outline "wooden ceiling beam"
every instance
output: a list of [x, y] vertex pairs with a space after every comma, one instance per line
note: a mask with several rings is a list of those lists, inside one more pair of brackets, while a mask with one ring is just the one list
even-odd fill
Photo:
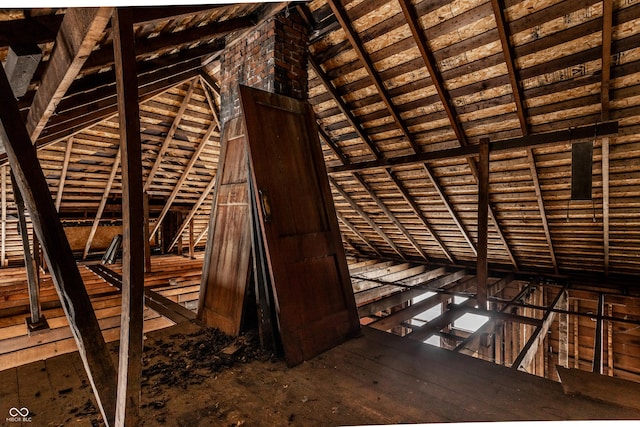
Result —
[[451, 98], [445, 87], [444, 80], [438, 68], [437, 62], [433, 53], [428, 47], [428, 41], [424, 32], [420, 27], [419, 20], [414, 6], [410, 4], [410, 0], [398, 0], [407, 23], [427, 69], [431, 78], [432, 83], [435, 87], [453, 130], [460, 145], [465, 146], [469, 144], [467, 138], [455, 112]]
[[353, 175], [356, 180], [364, 189], [369, 196], [409, 242], [426, 262], [429, 258], [420, 245], [402, 223], [398, 220], [394, 214], [375, 193], [360, 174], [354, 173]]
[[381, 98], [398, 127], [415, 153], [419, 153], [420, 149], [393, 103], [385, 87], [383, 82], [358, 37], [350, 22], [347, 14], [339, 0], [328, 0], [330, 7], [357, 55], [361, 61], [374, 84]]
[[99, 40], [110, 19], [113, 8], [70, 8], [66, 12], [56, 37], [56, 41], [38, 90], [33, 101], [27, 117], [26, 125], [32, 141], [36, 140], [51, 116], [55, 111], [58, 103], [80, 71], [86, 60]]
[[374, 245], [349, 221], [340, 213], [336, 211], [337, 219], [341, 222], [376, 254], [378, 257], [382, 257], [382, 255], [378, 249]]
[[65, 152], [65, 155], [63, 161], [62, 168], [59, 180], [55, 201], [56, 210], [59, 212], [61, 203], [63, 196], [65, 183], [68, 167], [70, 160], [71, 152], [74, 138], [70, 137], [67, 141]]
[[197, 146], [195, 151], [191, 154], [191, 158], [174, 187], [154, 225], [153, 229], [149, 234], [148, 240], [152, 240], [154, 235], [160, 227], [173, 202], [180, 192], [181, 187], [187, 179], [197, 160], [198, 161], [203, 150], [207, 146], [212, 135], [217, 126], [217, 121], [212, 120], [211, 124]]
[[[204, 202], [214, 188], [216, 181], [216, 174], [214, 174], [204, 190], [203, 190], [201, 195], [199, 199], [190, 210], [185, 219], [179, 228], [175, 236], [172, 240], [170, 245], [168, 251], [170, 251], [174, 248], [178, 241], [181, 237], [184, 231], [188, 226], [192, 219], [195, 215], [200, 207]], [[197, 245], [201, 237], [194, 242], [194, 245]]]
[[[230, 19], [225, 21], [215, 22], [200, 27], [196, 27], [184, 30], [162, 35], [145, 40], [137, 40], [136, 45], [135, 52], [137, 60], [162, 52], [180, 48], [199, 42], [201, 42], [209, 45], [210, 53], [217, 51], [222, 50], [224, 41], [220, 40], [211, 42], [214, 37], [221, 37], [231, 32], [255, 26], [257, 18], [255, 14], [244, 17]], [[91, 72], [114, 65], [113, 51], [107, 47], [105, 47], [93, 53], [87, 60], [82, 72]]]
[[181, 119], [189, 105], [190, 100], [195, 88], [196, 79], [192, 79], [186, 93], [181, 103], [178, 111], [162, 144], [161, 145], [155, 161], [146, 179], [143, 189], [146, 193], [148, 191], [168, 149], [170, 144], [172, 141]]
[[[504, 0], [491, 0], [493, 10], [504, 57], [507, 68], [515, 105], [523, 136], [526, 136], [530, 134], [526, 106], [524, 100], [523, 88], [520, 84], [520, 78], [518, 70], [515, 63], [515, 54], [513, 46], [510, 40], [511, 36], [510, 29], [507, 24], [504, 12]], [[535, 154], [531, 148], [527, 148], [527, 155], [537, 200], [538, 207], [555, 273], [558, 273], [558, 267], [553, 243], [549, 227], [541, 188], [539, 182], [536, 164]]]
[[339, 184], [331, 177], [329, 177], [329, 180], [332, 185], [351, 207], [356, 212], [368, 223], [370, 227], [380, 235], [385, 241], [402, 259], [406, 259], [406, 257], [389, 236], [381, 229], [359, 205], [355, 202], [345, 190], [341, 188]]
[[119, 147], [116, 156], [112, 165], [110, 174], [105, 186], [98, 208], [96, 215], [92, 224], [83, 253], [83, 259], [87, 258], [94, 237], [96, 232], [110, 193], [112, 186], [117, 174], [118, 168], [120, 167], [121, 155], [121, 147]]
[[[618, 133], [618, 121], [609, 121], [557, 131], [529, 135], [490, 142], [490, 153], [496, 153], [500, 152], [504, 153], [518, 151], [528, 148], [544, 147], [562, 144], [579, 142], [585, 140], [593, 140], [594, 136], [598, 137], [614, 135]], [[330, 175], [346, 172], [381, 169], [389, 167], [414, 165], [442, 160], [478, 157], [478, 145], [470, 144], [468, 146], [409, 155], [392, 158], [386, 158], [372, 161], [355, 163], [327, 168]]]
[[[377, 160], [384, 157], [359, 124], [351, 111], [343, 100], [326, 74], [317, 63], [311, 54], [309, 56], [309, 63], [320, 80], [340, 110], [356, 133], [367, 146]], [[400, 180], [394, 176], [392, 178], [390, 170], [386, 170], [386, 174], [390, 177], [409, 205], [416, 215], [427, 229], [446, 256], [452, 262], [454, 262], [451, 254], [447, 249], [445, 244], [430, 224], [419, 207], [404, 188]], [[328, 144], [341, 160], [344, 165], [350, 162], [332, 141], [330, 137], [319, 127], [319, 131]], [[440, 192], [440, 196], [446, 206], [451, 207], [451, 204], [444, 192]], [[429, 178], [435, 187], [439, 188], [440, 186], [435, 176], [429, 174]], [[453, 213], [455, 222], [457, 215], [452, 209], [448, 210]]]

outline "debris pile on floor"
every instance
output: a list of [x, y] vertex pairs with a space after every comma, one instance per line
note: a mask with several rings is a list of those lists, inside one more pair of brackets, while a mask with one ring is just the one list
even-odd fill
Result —
[[[246, 363], [256, 359], [265, 360], [271, 356], [261, 350], [257, 336], [253, 333], [249, 333], [236, 337], [226, 335], [215, 328], [202, 328], [192, 334], [174, 334], [169, 336], [170, 341], [157, 340], [150, 346], [145, 345], [143, 361], [142, 386], [150, 388], [149, 395], [156, 395], [160, 393], [163, 386], [187, 388], [189, 384], [200, 384], [208, 376], [239, 363]], [[161, 402], [152, 402], [153, 405], [159, 406]]]

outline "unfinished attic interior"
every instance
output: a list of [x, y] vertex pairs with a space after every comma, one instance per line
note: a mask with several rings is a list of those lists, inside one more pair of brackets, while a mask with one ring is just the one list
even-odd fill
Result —
[[0, 9], [0, 152], [0, 417], [9, 425], [345, 425], [487, 421], [640, 419], [640, 6], [639, 0], [313, 0], [306, 2], [236, 3], [184, 6]]

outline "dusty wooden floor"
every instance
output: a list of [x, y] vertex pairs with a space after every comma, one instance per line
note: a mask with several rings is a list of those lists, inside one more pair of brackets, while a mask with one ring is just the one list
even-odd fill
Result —
[[[478, 360], [427, 346], [416, 347], [402, 339], [379, 332], [366, 330], [363, 337], [354, 339], [290, 370], [282, 361], [256, 360], [222, 369], [218, 363], [213, 373], [202, 366], [190, 365], [194, 356], [201, 358], [203, 347], [188, 345], [200, 328], [190, 323], [183, 323], [164, 330], [147, 333], [145, 367], [160, 366], [175, 367], [181, 365], [192, 372], [188, 377], [178, 378], [185, 370], [176, 370], [174, 378], [147, 375], [143, 384], [142, 417], [144, 426], [206, 426], [255, 425], [259, 426], [306, 425], [320, 426], [475, 421], [613, 419], [640, 419], [640, 412], [582, 398], [563, 395], [560, 384]], [[102, 425], [78, 355], [71, 353], [0, 372], [0, 411], [3, 421], [11, 407], [28, 408], [32, 422], [22, 425], [45, 426], [83, 426]]]

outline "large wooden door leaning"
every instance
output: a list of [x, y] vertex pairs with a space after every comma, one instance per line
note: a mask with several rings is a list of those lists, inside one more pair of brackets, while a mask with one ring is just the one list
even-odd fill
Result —
[[312, 109], [306, 102], [242, 86], [240, 92], [250, 157], [251, 171], [269, 271], [274, 292], [278, 325], [287, 364], [294, 365], [313, 357], [358, 333], [360, 329], [356, 306], [338, 226]]

